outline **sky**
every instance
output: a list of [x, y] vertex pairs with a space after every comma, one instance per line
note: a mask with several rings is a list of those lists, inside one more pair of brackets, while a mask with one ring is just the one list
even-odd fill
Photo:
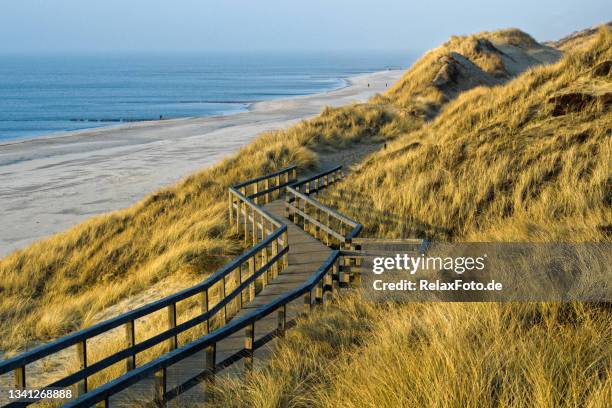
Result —
[[437, 46], [452, 35], [517, 26], [540, 40], [557, 39], [574, 31], [612, 20], [612, 6], [610, 0], [427, 0], [423, 1], [405, 0], [100, 0], [0, 0], [0, 53], [90, 53], [116, 51], [166, 52], [213, 51], [247, 52], [254, 51], [287, 51], [402, 50], [421, 51]]

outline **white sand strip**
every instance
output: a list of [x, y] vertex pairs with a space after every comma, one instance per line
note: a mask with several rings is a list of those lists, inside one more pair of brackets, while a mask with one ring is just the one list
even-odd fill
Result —
[[64, 230], [94, 215], [129, 206], [154, 190], [173, 183], [189, 174], [214, 163], [229, 153], [234, 152], [261, 132], [286, 127], [297, 121], [318, 114], [324, 106], [339, 106], [355, 102], [363, 102], [378, 92], [382, 92], [400, 78], [402, 71], [394, 70], [362, 75], [351, 78], [347, 87], [339, 90], [307, 96], [257, 103], [247, 112], [227, 116], [143, 122], [104, 128], [64, 133], [31, 140], [0, 144], [0, 257], [32, 242]]

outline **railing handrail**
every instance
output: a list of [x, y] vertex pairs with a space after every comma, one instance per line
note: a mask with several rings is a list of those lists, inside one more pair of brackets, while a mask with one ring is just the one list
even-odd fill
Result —
[[316, 200], [309, 196], [296, 190], [291, 187], [288, 187], [288, 191], [292, 194], [306, 201], [311, 205], [319, 209], [328, 213], [333, 216], [337, 219], [344, 222], [352, 227], [356, 227], [361, 224], [354, 220], [325, 205]]
[[[325, 184], [320, 186], [316, 183], [315, 191], [328, 186], [328, 175], [339, 171], [343, 166], [338, 166], [295, 183], [295, 166], [290, 166], [274, 173], [254, 178], [230, 187], [230, 214], [236, 209], [237, 224], [243, 216], [245, 224], [252, 221], [254, 245], [200, 283], [184, 290], [51, 342], [0, 363], [0, 374], [22, 368], [28, 364], [130, 322], [170, 306], [176, 310], [176, 303], [205, 291], [208, 300], [208, 290], [220, 281], [224, 282], [223, 297], [210, 309], [207, 302], [206, 310], [192, 318], [179, 324], [174, 323], [170, 328], [148, 339], [121, 349], [117, 352], [56, 381], [45, 387], [63, 387], [77, 383], [114, 364], [174, 337], [212, 318], [250, 286], [263, 274], [284, 258], [285, 262], [289, 250], [286, 224], [259, 206], [257, 197], [264, 195], [264, 203], [269, 200], [268, 194], [285, 188], [287, 192], [330, 214], [343, 223], [354, 228], [341, 241], [347, 243], [362, 229], [362, 225], [299, 191], [300, 186], [325, 177]], [[243, 317], [229, 322], [225, 318], [223, 326], [179, 348], [175, 342], [172, 350], [138, 367], [132, 366], [127, 372], [68, 403], [68, 407], [83, 407], [99, 402], [139, 381], [145, 376], [167, 367], [215, 343], [260, 320], [276, 310], [303, 295], [309, 300], [316, 285], [322, 284], [321, 288], [327, 287], [322, 280], [343, 253], [336, 249], [308, 280], [298, 287], [287, 292], [272, 301]], [[253, 258], [263, 249], [276, 241], [284, 247], [279, 250], [273, 248], [273, 257], [257, 270], [253, 270], [245, 280], [240, 279], [229, 295], [225, 293], [225, 278], [248, 261], [255, 262]], [[166, 395], [169, 400], [180, 393], [180, 386]], [[266, 180], [263, 191], [258, 191], [258, 182]], [[270, 189], [268, 180], [276, 177], [276, 183]], [[253, 194], [248, 194], [248, 186], [254, 184]], [[261, 217], [261, 223], [256, 220], [256, 211]], [[285, 181], [281, 182], [282, 174], [287, 174]], [[260, 242], [257, 230], [263, 232]], [[269, 340], [258, 340], [257, 344], [264, 343]], [[264, 218], [271, 223], [268, 229]], [[211, 327], [207, 324], [207, 332]]]
[[167, 353], [113, 380], [91, 391], [64, 405], [67, 408], [88, 407], [99, 402], [105, 401], [109, 397], [127, 388], [145, 377], [170, 366], [222, 340], [268, 315], [283, 306], [312, 290], [321, 280], [333, 265], [340, 255], [340, 251], [335, 250], [305, 283], [257, 309], [249, 314], [239, 319], [235, 320], [216, 330], [194, 341]]
[[244, 187], [251, 184], [283, 174], [287, 173], [298, 168], [295, 164], [290, 166], [286, 167], [275, 172], [256, 177], [231, 186], [232, 188], [237, 189]]
[[[297, 214], [314, 223], [319, 227], [344, 243], [348, 243], [359, 234], [363, 227], [360, 223], [341, 213], [321, 203], [310, 196], [310, 183], [317, 180], [314, 192], [316, 193], [321, 187], [327, 187], [329, 180], [329, 175], [338, 172], [342, 175], [341, 170], [343, 166], [339, 165], [324, 172], [316, 174], [304, 180], [292, 184], [286, 188], [288, 195], [286, 201], [287, 208], [291, 207]], [[324, 212], [352, 228], [346, 235], [339, 234], [328, 226], [321, 223], [321, 220], [314, 220], [294, 205], [292, 202], [298, 199], [302, 200], [317, 209]], [[302, 192], [300, 188], [305, 185], [309, 186], [306, 192]], [[321, 179], [324, 179], [325, 184], [321, 186], [317, 181]], [[335, 176], [332, 181], [335, 181]]]
[[342, 169], [343, 165], [339, 165], [337, 166], [320, 173], [318, 173], [310, 177], [303, 180], [301, 180], [291, 184], [291, 187], [295, 189], [295, 187], [300, 187], [305, 184], [315, 180], [318, 179]]
[[[262, 216], [279, 228], [284, 224], [277, 218], [273, 215], [267, 212], [262, 210], [259, 206], [251, 201], [251, 199], [232, 187], [229, 188], [230, 192], [235, 195], [251, 208], [256, 211]], [[277, 187], [283, 187], [282, 185]]]
[[208, 289], [218, 282], [255, 254], [264, 246], [268, 245], [283, 234], [287, 228], [284, 224], [280, 229], [275, 231], [256, 246], [250, 248], [215, 272], [202, 282], [161, 299], [142, 306], [138, 308], [68, 335], [49, 343], [44, 344], [24, 353], [0, 362], [0, 375], [55, 353], [90, 338], [111, 330], [133, 320], [143, 317], [173, 304], [191, 297]]
[[69, 386], [121, 361], [133, 354], [142, 352], [192, 328], [212, 318], [232, 301], [236, 298], [258, 278], [264, 274], [272, 265], [283, 257], [288, 251], [288, 247], [284, 247], [281, 251], [235, 288], [230, 294], [223, 297], [220, 302], [207, 311], [175, 326], [148, 339], [126, 348], [104, 358], [89, 366], [47, 385], [48, 388], [61, 388]]
[[[281, 238], [288, 228], [279, 220], [268, 214], [239, 191], [235, 190], [233, 185], [230, 190], [246, 203], [269, 220], [278, 228], [256, 245], [248, 249], [212, 274], [202, 282], [156, 301], [152, 302], [98, 323], [86, 328], [69, 334], [53, 341], [43, 344], [25, 352], [0, 362], [0, 375], [4, 374], [61, 351], [101, 334], [117, 328], [122, 325], [143, 317], [203, 292], [219, 282], [250, 258], [254, 256], [264, 247]], [[247, 184], [251, 184], [256, 180], [265, 180], [294, 170], [297, 166], [290, 166], [276, 172], [249, 180]], [[274, 186], [272, 190], [284, 187], [285, 186]], [[170, 331], [160, 333], [155, 338], [162, 335]], [[131, 348], [124, 348], [120, 353]]]

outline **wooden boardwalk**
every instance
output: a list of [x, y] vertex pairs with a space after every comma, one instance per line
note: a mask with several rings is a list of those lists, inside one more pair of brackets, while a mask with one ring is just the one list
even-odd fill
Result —
[[[362, 228], [361, 224], [318, 202], [313, 197], [343, 177], [341, 165], [298, 181], [296, 165], [292, 166], [230, 186], [228, 194], [229, 227], [242, 237], [251, 247], [196, 285], [36, 348], [0, 363], [0, 375], [13, 372], [15, 388], [24, 388], [33, 381], [26, 374], [26, 366], [65, 350], [74, 349], [81, 369], [45, 386], [57, 388], [73, 387], [78, 397], [64, 405], [73, 408], [87, 408], [93, 406], [149, 406], [153, 403], [181, 407], [205, 402], [209, 381], [217, 381], [225, 375], [241, 379], [255, 366], [264, 364], [276, 339], [305, 311], [309, 312], [314, 304], [328, 304], [339, 287], [359, 280], [360, 256], [352, 242]], [[123, 348], [98, 361], [88, 363], [88, 340], [123, 327], [125, 334], [125, 344]], [[154, 318], [167, 320], [168, 329], [145, 340], [136, 341], [136, 320], [158, 313]], [[88, 389], [86, 379], [116, 364], [124, 364], [126, 373], [93, 389]], [[196, 300], [202, 312], [184, 321], [177, 321], [177, 304], [189, 299]], [[137, 366], [136, 355], [164, 343], [169, 350], [157, 358]], [[185, 344], [179, 344], [179, 335], [198, 327], [202, 330], [200, 337]]]
[[[265, 205], [265, 209], [287, 225], [289, 246], [289, 266], [256, 295], [254, 300], [244, 305], [242, 309], [233, 319], [240, 318], [304, 283], [324, 262], [331, 253], [331, 249], [285, 218], [285, 203], [282, 198]], [[199, 374], [205, 367], [206, 357], [204, 352], [199, 352], [190, 358], [180, 361], [167, 370], [168, 390]], [[111, 406], [132, 406], [134, 401], [151, 401], [155, 384], [154, 378], [149, 378], [134, 385], [114, 396], [109, 401]], [[216, 359], [218, 363], [242, 350], [245, 344], [245, 336], [243, 332], [239, 332], [217, 343]], [[179, 407], [196, 403], [202, 403], [205, 397], [205, 383], [195, 387], [171, 401], [168, 405]], [[277, 328], [277, 315], [274, 313], [258, 321], [255, 327], [255, 337], [256, 341]], [[244, 364], [241, 360], [218, 373], [216, 377], [231, 375], [244, 378]], [[301, 298], [287, 305], [287, 321], [296, 318], [305, 309]], [[256, 350], [254, 359], [255, 365], [262, 364], [271, 351], [274, 339], [265, 346]]]

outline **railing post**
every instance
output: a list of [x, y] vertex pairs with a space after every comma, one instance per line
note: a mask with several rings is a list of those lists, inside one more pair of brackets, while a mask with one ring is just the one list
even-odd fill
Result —
[[[357, 287], [361, 285], [361, 271], [362, 259], [360, 255], [355, 255], [354, 262], [355, 267], [354, 276], [354, 283]], [[357, 252], [361, 250], [361, 245], [358, 245], [352, 244], [351, 247], [353, 251]]]
[[340, 281], [339, 272], [339, 260], [337, 260], [333, 263], [332, 270], [332, 295], [338, 291], [339, 287], [339, 279]]
[[277, 319], [279, 336], [283, 337], [285, 335], [286, 321], [286, 304], [285, 304], [278, 309]]
[[[170, 330], [176, 327], [176, 303], [171, 303], [167, 308], [168, 320], [168, 324]], [[171, 350], [175, 350], [178, 346], [178, 337], [176, 333], [175, 335], [168, 340], [169, 348]]]
[[[266, 178], [264, 181], [264, 188], [266, 191], [269, 190], [270, 187], [269, 178]], [[266, 204], [270, 201], [269, 198], [270, 192], [266, 192], [264, 195], [264, 204]]]
[[316, 286], [315, 291], [315, 304], [318, 305], [322, 304], [323, 299], [323, 295], [324, 279], [320, 279]]
[[[314, 236], [317, 240], [321, 240], [320, 234], [322, 231], [319, 226], [320, 225], [314, 224], [315, 226], [314, 232]], [[315, 211], [314, 216], [316, 221], [320, 222], [322, 217], [321, 216], [321, 212], [319, 208], [315, 208]]]
[[[208, 312], [209, 310], [209, 296], [208, 288], [205, 289], [205, 290], [201, 292], [201, 296], [200, 305], [201, 313], [202, 315]], [[208, 334], [210, 331], [210, 323], [209, 319], [206, 319], [203, 323], [203, 334]]]
[[[80, 371], [87, 368], [87, 348], [86, 339], [76, 344], [77, 359], [79, 366]], [[82, 379], [82, 380], [75, 384], [76, 392], [77, 395], [81, 395], [87, 392], [87, 377]]]
[[[242, 283], [242, 278], [243, 274], [242, 271], [243, 267], [243, 263], [242, 262], [239, 266], [238, 270], [239, 272], [238, 281], [238, 285], [241, 285]], [[243, 297], [244, 291], [242, 290], [240, 291], [239, 300], [239, 310], [242, 309], [243, 305]]]
[[303, 226], [303, 230], [306, 232], [308, 232], [308, 225], [307, 216], [309, 215], [308, 212], [308, 206], [306, 200], [304, 200], [303, 204], [303, 208], [302, 212], [304, 213]]
[[253, 368], [254, 348], [255, 326], [254, 322], [245, 327], [245, 344], [244, 342], [246, 354], [244, 361], [245, 375], [251, 374]]
[[205, 353], [206, 360], [205, 363], [205, 368], [209, 373], [208, 378], [211, 383], [214, 383], [215, 376], [216, 358], [216, 343], [213, 343], [212, 345], [206, 348]]
[[256, 246], [258, 242], [258, 238], [259, 232], [258, 234], [257, 216], [256, 218], [257, 213], [253, 207], [252, 215], [252, 219], [253, 237], [253, 246]]
[[331, 303], [333, 295], [333, 283], [332, 270], [330, 269], [325, 275], [324, 279], [323, 296], [323, 301], [324, 307], [328, 307]]
[[154, 373], [155, 379], [155, 400], [160, 406], [165, 406], [165, 399], [167, 383], [167, 374], [166, 367], [163, 367], [162, 369]]
[[[269, 221], [262, 215], [261, 219], [262, 225], [262, 240], [265, 240], [267, 237], [269, 235], [267, 231], [272, 231], [272, 223]], [[269, 228], [268, 228], [266, 224], [270, 225], [269, 226]]]
[[[281, 178], [280, 174], [276, 176], [276, 185], [277, 187], [281, 185]], [[276, 192], [278, 198], [280, 198], [281, 194], [281, 188], [278, 188]]]
[[[278, 254], [278, 240], [276, 237], [272, 242], [272, 258], [275, 258]], [[280, 260], [276, 260], [272, 266], [272, 273], [273, 279], [277, 277], [279, 274], [279, 269], [278, 265]]]
[[[249, 270], [249, 277], [251, 277], [255, 275], [255, 261], [254, 257], [250, 257], [248, 262]], [[253, 300], [255, 296], [255, 280], [253, 280], [249, 286], [248, 294], [249, 302]]]
[[[258, 182], [255, 182], [253, 185], [254, 192], [253, 193], [254, 195], [258, 193]], [[259, 197], [255, 196], [253, 199], [253, 200], [255, 204], [259, 204]]]
[[237, 199], [236, 202], [236, 224], [235, 226], [236, 230], [236, 234], [240, 234], [241, 230], [241, 199]]
[[[226, 276], [223, 276], [222, 283], [222, 290], [221, 299], [225, 299], [226, 295]], [[225, 304], [223, 308], [223, 323], [224, 325], [227, 324], [227, 304]]]
[[304, 314], [308, 315], [311, 311], [312, 304], [311, 301], [311, 292], [310, 290], [304, 294]]
[[[266, 265], [270, 259], [268, 253], [268, 247], [267, 245], [263, 247], [262, 252], [262, 266]], [[270, 269], [271, 268], [267, 268], [264, 272], [262, 277], [263, 287], [265, 288], [268, 284], [270, 280], [271, 280], [269, 275]]]
[[[299, 225], [299, 219], [300, 215], [294, 209], [293, 213], [293, 217], [292, 222], [297, 225]], [[298, 196], [294, 196], [294, 202], [293, 204], [296, 209], [300, 209], [300, 199]]]
[[25, 389], [26, 387], [26, 369], [25, 365], [20, 367], [19, 367], [14, 370], [14, 384], [16, 389]]
[[[126, 347], [130, 348], [135, 346], [135, 323], [133, 319], [125, 324], [126, 342]], [[126, 372], [133, 370], [136, 366], [136, 354], [132, 353], [129, 357], [126, 358]]]
[[339, 286], [341, 287], [345, 286], [349, 284], [349, 275], [348, 268], [350, 265], [350, 258], [346, 256], [342, 256], [340, 264], [339, 279]]
[[[284, 254], [283, 258], [283, 262], [284, 268], [283, 269], [288, 267], [289, 265], [289, 258], [288, 251]], [[284, 248], [289, 246], [288, 237], [288, 233], [286, 230], [283, 235]]]
[[244, 233], [245, 243], [249, 243], [249, 217], [248, 208], [249, 208], [246, 202], [244, 200], [242, 204], [243, 209], [244, 223]]
[[229, 224], [230, 228], [232, 227], [233, 223], [233, 210], [234, 212], [233, 205], [233, 200], [231, 191], [228, 191], [228, 196], [229, 214]]

